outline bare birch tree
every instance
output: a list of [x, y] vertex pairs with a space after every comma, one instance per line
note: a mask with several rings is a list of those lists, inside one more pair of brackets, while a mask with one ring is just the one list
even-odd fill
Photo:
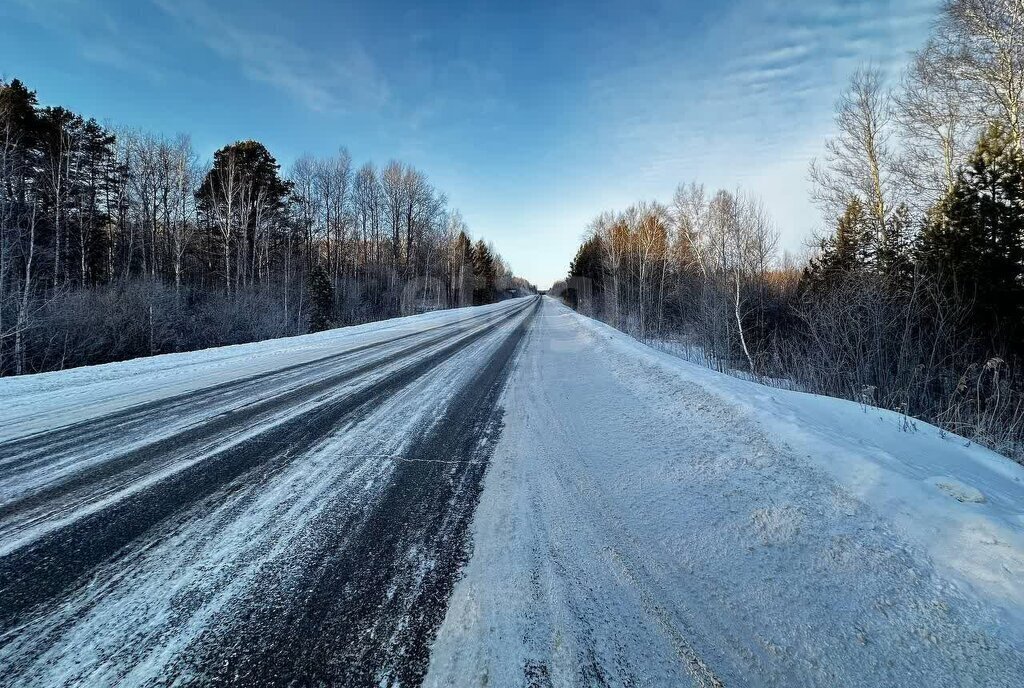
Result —
[[811, 162], [810, 175], [814, 188], [813, 197], [831, 219], [841, 216], [853, 197], [858, 197], [867, 209], [878, 245], [882, 244], [890, 214], [902, 201], [897, 174], [897, 157], [890, 143], [893, 134], [894, 114], [890, 96], [884, 86], [880, 70], [862, 67], [854, 73], [846, 90], [836, 105], [836, 135], [826, 141], [825, 163]]
[[1017, 148], [1024, 146], [1024, 40], [1024, 0], [947, 0], [943, 8], [937, 37], [949, 59], [949, 68], [970, 86], [980, 113], [987, 117], [997, 117], [1005, 122]]
[[901, 89], [894, 99], [903, 140], [903, 154], [899, 162], [900, 179], [912, 192], [910, 201], [919, 212], [924, 212], [953, 188], [960, 168], [967, 156], [978, 122], [970, 103], [964, 82], [951, 67], [951, 58], [932, 40], [916, 56], [904, 76]]

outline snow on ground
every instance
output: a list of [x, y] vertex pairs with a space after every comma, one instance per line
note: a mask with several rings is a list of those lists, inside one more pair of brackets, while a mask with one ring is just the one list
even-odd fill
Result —
[[[408, 360], [408, 354], [421, 355], [446, 342], [446, 334], [520, 307], [521, 300], [481, 307], [442, 311], [302, 336], [0, 380], [0, 556], [65, 523], [116, 502], [204, 459], [211, 449], [237, 443], [323, 403], [330, 376], [344, 376], [346, 371], [367, 369], [341, 391], [372, 384]], [[11, 501], [30, 499], [40, 491], [79, 479], [87, 469], [99, 473], [122, 462], [129, 452], [147, 453], [160, 441], [176, 452], [174, 459], [158, 465], [143, 461], [138, 470], [120, 471], [116, 480], [92, 481], [60, 500], [38, 500], [38, 506], [10, 518]], [[231, 423], [229, 415], [250, 412], [246, 424]], [[203, 425], [219, 423], [218, 429], [203, 434]], [[47, 431], [34, 447], [32, 433]], [[200, 436], [187, 443], [184, 437], [198, 431]], [[13, 441], [26, 438], [28, 447]], [[251, 413], [263, 404], [267, 410]]]
[[457, 685], [1020, 686], [1024, 670], [1024, 467], [924, 423], [905, 433], [900, 415], [835, 399], [771, 388], [717, 373], [656, 350], [545, 298], [505, 394], [505, 428], [489, 468], [473, 527], [474, 551], [433, 647], [427, 685]]
[[[185, 684], [288, 676], [300, 683], [415, 683], [429, 664], [426, 685], [1019, 686], [1024, 667], [1024, 467], [921, 422], [909, 433], [899, 414], [729, 377], [655, 350], [545, 298], [538, 313], [525, 301], [419, 316], [301, 337], [0, 381], [0, 685], [150, 684], [165, 676]], [[456, 576], [486, 456], [491, 456], [472, 528], [473, 554], [448, 600]], [[494, 443], [498, 394], [505, 374], [503, 432]]]
[[107, 364], [0, 379], [0, 441], [74, 422], [78, 422], [154, 400], [188, 392], [293, 365], [305, 363], [349, 349], [472, 319], [489, 312], [507, 309], [519, 300], [484, 306], [436, 311], [311, 334], [181, 353], [166, 354]]

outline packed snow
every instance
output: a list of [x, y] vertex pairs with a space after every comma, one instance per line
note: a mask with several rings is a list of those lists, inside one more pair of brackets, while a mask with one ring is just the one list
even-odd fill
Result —
[[493, 457], [474, 525], [474, 552], [434, 645], [428, 685], [608, 685], [876, 686], [1019, 686], [1024, 672], [1024, 466], [920, 422], [908, 433], [900, 415], [841, 400], [767, 387], [721, 374], [654, 349], [547, 299], [537, 318], [505, 397], [505, 430]]
[[433, 311], [422, 314], [330, 330], [319, 333], [181, 353], [165, 354], [123, 362], [77, 368], [69, 370], [0, 379], [0, 441], [85, 420], [140, 404], [210, 387], [214, 385], [313, 361], [354, 348], [425, 332], [435, 328], [471, 321], [486, 313], [506, 310], [523, 299], [493, 305]]

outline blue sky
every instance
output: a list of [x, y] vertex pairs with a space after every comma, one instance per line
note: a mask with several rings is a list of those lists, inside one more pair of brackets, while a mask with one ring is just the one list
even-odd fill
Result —
[[695, 179], [716, 187], [741, 187], [761, 195], [781, 228], [784, 248], [797, 249], [821, 220], [807, 199], [806, 169], [831, 129], [831, 107], [852, 69], [867, 61], [897, 74], [909, 52], [921, 45], [939, 3], [929, 0], [656, 2], [351, 2], [195, 0], [0, 0], [0, 76], [25, 80], [45, 104], [61, 104], [106, 122], [167, 133], [188, 132], [204, 157], [233, 139], [261, 139], [286, 167], [301, 153], [330, 154], [344, 144], [358, 162], [398, 158], [422, 168], [462, 211], [475, 234], [491, 239], [517, 272], [544, 287], [563, 275], [590, 217], [644, 198], [668, 200], [676, 183]]

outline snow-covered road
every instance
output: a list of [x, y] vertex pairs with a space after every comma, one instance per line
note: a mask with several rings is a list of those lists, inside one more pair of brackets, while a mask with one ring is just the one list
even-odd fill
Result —
[[498, 397], [538, 301], [532, 299], [245, 347], [69, 372], [63, 385], [58, 376], [41, 376], [35, 388], [15, 379], [6, 391], [0, 469], [0, 682], [13, 685], [149, 685], [171, 677], [184, 684], [232, 683], [246, 685], [414, 683], [426, 669], [427, 650], [465, 556], [467, 530], [500, 421]]
[[479, 308], [441, 312], [303, 337], [0, 381], [0, 685], [235, 685], [640, 686], [1019, 686], [1024, 672], [1024, 468], [920, 423], [911, 433], [895, 414], [729, 378], [660, 353], [547, 299], [524, 299]]
[[[547, 300], [528, 334], [522, 357], [503, 399], [505, 428], [496, 448], [472, 529], [475, 552], [455, 590], [431, 656], [428, 685], [865, 686], [1024, 686], [1024, 468], [923, 425], [908, 433], [897, 415], [833, 399], [763, 387], [678, 360]], [[972, 503], [965, 488], [979, 489], [986, 502]], [[957, 483], [965, 493], [950, 494], [938, 485]]]

